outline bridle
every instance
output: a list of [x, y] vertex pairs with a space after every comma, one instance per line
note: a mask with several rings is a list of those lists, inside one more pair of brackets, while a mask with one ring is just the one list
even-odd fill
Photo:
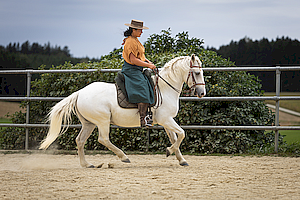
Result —
[[[192, 78], [193, 84], [190, 88], [190, 90], [198, 85], [205, 85], [205, 83], [197, 83], [194, 75], [194, 71], [191, 69], [196, 68], [202, 69], [201, 68], [203, 67], [199, 66], [196, 66], [192, 65], [192, 61], [190, 61], [190, 68], [187, 79], [186, 83], [188, 83], [190, 77]], [[179, 90], [175, 88], [163, 78], [159, 75], [158, 69], [154, 70], [153, 70], [157, 78], [156, 84], [158, 84], [158, 77], [162, 79], [162, 80], [174, 90], [178, 93], [180, 93], [180, 90]]]
[[[156, 108], [157, 108], [161, 105], [162, 101], [161, 95], [160, 92], [158, 85], [158, 78], [162, 79], [165, 83], [178, 93], [180, 93], [180, 90], [179, 90], [174, 87], [169, 83], [162, 77], [159, 74], [159, 72], [157, 68], [153, 70], [153, 71], [156, 76], [156, 83], [154, 88], [154, 92], [159, 91], [157, 92], [157, 96], [158, 102]], [[192, 65], [192, 61], [190, 61], [190, 68], [186, 83], [188, 83], [190, 77], [192, 78], [193, 84], [190, 88], [189, 86], [190, 91], [195, 87], [198, 85], [205, 85], [205, 83], [197, 83], [195, 78], [194, 71], [191, 69], [196, 68], [197, 68], [201, 69], [201, 66], [196, 66]]]
[[186, 83], [188, 83], [190, 76], [192, 79], [193, 83], [191, 87], [190, 86], [190, 90], [191, 90], [198, 85], [205, 85], [205, 83], [197, 83], [194, 75], [194, 71], [191, 69], [196, 68], [202, 69], [201, 68], [201, 66], [194, 66], [192, 65], [192, 61], [190, 61], [190, 68]]

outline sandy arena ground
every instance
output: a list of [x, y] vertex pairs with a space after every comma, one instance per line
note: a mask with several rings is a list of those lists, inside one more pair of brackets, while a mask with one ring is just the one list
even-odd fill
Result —
[[[300, 158], [267, 157], [193, 156], [184, 156], [190, 165], [189, 167], [180, 167], [174, 155], [167, 158], [163, 155], [129, 155], [130, 164], [122, 163], [115, 155], [104, 155], [86, 156], [87, 160], [95, 165], [103, 164], [102, 168], [90, 169], [80, 168], [78, 156], [70, 155], [28, 154], [4, 154], [0, 152], [0, 199], [84, 199], [186, 199], [293, 199], [300, 199]], [[0, 102], [0, 117], [4, 117], [8, 112], [13, 113], [19, 110], [18, 103], [6, 102]], [[299, 124], [300, 118], [294, 117], [284, 113], [280, 113], [280, 123], [284, 125]]]
[[80, 167], [78, 157], [73, 155], [25, 154], [0, 154], [0, 199], [252, 199], [300, 199], [300, 158], [268, 157], [254, 157], [206, 156], [184, 156], [190, 165], [186, 167], [179, 166], [174, 156], [167, 158], [163, 155], [128, 155], [132, 163], [128, 164], [120, 162], [115, 155], [87, 155], [87, 160], [96, 165], [104, 163], [102, 168], [88, 169]]

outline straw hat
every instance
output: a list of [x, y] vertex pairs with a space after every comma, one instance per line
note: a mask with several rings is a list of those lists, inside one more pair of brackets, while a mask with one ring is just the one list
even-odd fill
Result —
[[131, 22], [131, 24], [127, 24], [127, 23], [124, 25], [131, 27], [131, 28], [140, 29], [150, 29], [147, 27], [143, 26], [143, 21], [133, 19]]

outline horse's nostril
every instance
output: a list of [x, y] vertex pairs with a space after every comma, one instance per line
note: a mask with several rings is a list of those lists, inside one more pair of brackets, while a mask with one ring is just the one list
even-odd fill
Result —
[[204, 96], [204, 93], [201, 93], [201, 96]]

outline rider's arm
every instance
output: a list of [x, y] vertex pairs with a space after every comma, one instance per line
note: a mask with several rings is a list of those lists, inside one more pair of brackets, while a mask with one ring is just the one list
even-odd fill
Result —
[[143, 62], [143, 61], [137, 58], [132, 54], [134, 53], [130, 53], [129, 58], [130, 58], [130, 62], [135, 65], [143, 67], [147, 67], [151, 69], [155, 69], [156, 67], [155, 65], [148, 60], [146, 61], [148, 62]]

